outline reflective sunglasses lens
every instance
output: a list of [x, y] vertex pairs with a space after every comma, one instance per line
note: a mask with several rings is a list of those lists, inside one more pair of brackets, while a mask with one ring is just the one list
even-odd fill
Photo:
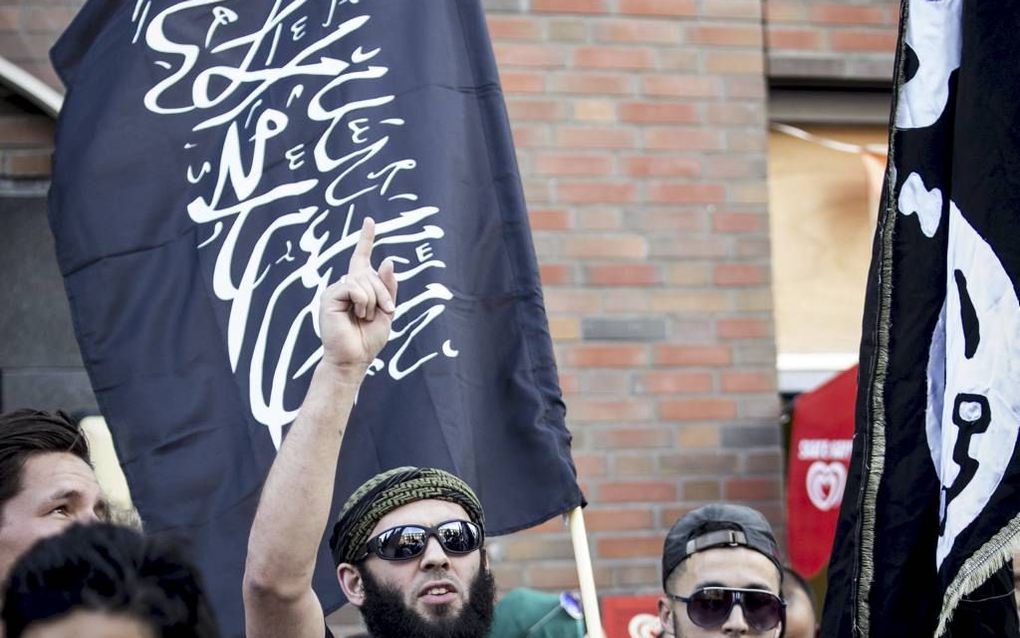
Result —
[[705, 589], [693, 593], [687, 604], [688, 616], [693, 623], [703, 628], [711, 629], [719, 626], [724, 623], [729, 616], [734, 602], [734, 592], [723, 589]]
[[769, 630], [778, 625], [781, 620], [781, 602], [779, 598], [766, 592], [743, 592], [741, 602], [746, 620], [752, 629], [759, 632]]
[[405, 526], [389, 530], [378, 537], [378, 555], [382, 558], [389, 560], [403, 560], [415, 557], [423, 552], [426, 546], [428, 538], [427, 532], [419, 526]]
[[472, 523], [465, 521], [451, 521], [440, 526], [437, 530], [441, 544], [445, 550], [450, 553], [460, 554], [472, 552], [480, 547], [481, 537], [479, 528]]

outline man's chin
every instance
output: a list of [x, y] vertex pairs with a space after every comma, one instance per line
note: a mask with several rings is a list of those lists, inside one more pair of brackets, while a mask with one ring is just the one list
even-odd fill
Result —
[[494, 586], [490, 572], [481, 572], [473, 583], [467, 600], [459, 598], [448, 603], [430, 604], [418, 599], [411, 607], [407, 605], [397, 591], [381, 585], [370, 575], [365, 576], [366, 599], [361, 611], [367, 627], [372, 635], [383, 638], [402, 637], [482, 638], [487, 635], [492, 617]]

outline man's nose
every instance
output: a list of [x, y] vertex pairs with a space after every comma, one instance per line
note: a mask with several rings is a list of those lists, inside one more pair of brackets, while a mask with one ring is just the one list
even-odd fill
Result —
[[735, 604], [732, 608], [729, 616], [722, 627], [723, 633], [728, 636], [739, 636], [746, 635], [749, 631], [749, 627], [744, 616], [743, 609], [740, 604]]
[[433, 537], [429, 537], [426, 547], [421, 559], [421, 565], [423, 569], [429, 569], [442, 567], [444, 568], [449, 565], [449, 558], [437, 539]]

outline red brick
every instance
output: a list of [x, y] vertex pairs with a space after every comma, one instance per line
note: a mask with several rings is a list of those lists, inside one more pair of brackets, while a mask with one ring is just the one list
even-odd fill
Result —
[[648, 44], [677, 44], [681, 43], [680, 28], [675, 24], [660, 20], [647, 20], [643, 21], [631, 20], [613, 20], [598, 25], [597, 38], [602, 41]]
[[579, 148], [632, 148], [635, 143], [633, 131], [616, 127], [560, 127], [556, 132], [556, 144], [560, 149]]
[[600, 286], [643, 286], [656, 285], [662, 282], [661, 268], [652, 264], [618, 264], [616, 265], [602, 265], [588, 266], [585, 271], [585, 279], [590, 284]]
[[691, 177], [698, 176], [701, 172], [701, 162], [694, 158], [671, 155], [643, 155], [639, 156], [628, 157], [623, 160], [623, 167], [625, 174], [635, 177], [670, 177], [687, 176]]
[[597, 552], [599, 557], [604, 559], [644, 557], [662, 557], [663, 539], [657, 536], [653, 537], [642, 536], [638, 537], [609, 538], [597, 540]]
[[566, 105], [561, 101], [555, 100], [532, 100], [512, 99], [507, 101], [507, 105], [511, 120], [515, 122], [524, 121], [538, 121], [551, 122], [565, 119], [566, 111]]
[[[572, 373], [559, 370], [558, 374], [559, 384], [562, 391], [566, 394], [575, 393], [579, 391], [580, 385], [577, 375]], [[549, 320], [551, 325], [558, 320], [554, 318]], [[555, 337], [555, 332], [553, 336]]]
[[571, 313], [586, 314], [599, 312], [601, 306], [601, 297], [596, 291], [588, 290], [572, 290], [556, 287], [552, 287], [545, 290], [546, 309], [551, 313]]
[[663, 427], [641, 427], [626, 425], [607, 430], [595, 432], [593, 436], [595, 447], [599, 449], [619, 450], [634, 449], [661, 449], [670, 445], [671, 433]]
[[752, 47], [760, 48], [762, 44], [762, 29], [759, 25], [699, 26], [688, 28], [688, 35], [691, 42], [711, 46]]
[[713, 388], [713, 378], [711, 374], [698, 372], [664, 371], [655, 371], [641, 374], [637, 382], [637, 391], [650, 394], [703, 394], [710, 393]]
[[502, 541], [504, 548], [504, 556], [508, 562], [514, 562], [563, 559], [569, 559], [573, 557], [572, 545], [569, 538], [556, 539], [544, 538], [539, 538], [531, 536], [511, 536]]
[[589, 182], [560, 182], [556, 187], [556, 194], [559, 202], [574, 204], [595, 204], [599, 203], [612, 204], [631, 203], [637, 200], [637, 185], [631, 182], [619, 183]]
[[732, 400], [713, 398], [684, 399], [665, 400], [660, 403], [660, 413], [663, 419], [673, 421], [699, 421], [729, 419], [736, 417], [737, 413], [736, 405]]
[[755, 339], [766, 338], [771, 335], [771, 325], [769, 322], [757, 319], [738, 318], [740, 319], [720, 319], [717, 323], [717, 333], [720, 338], [729, 340], [734, 339]]
[[713, 502], [721, 500], [722, 496], [722, 489], [720, 481], [716, 480], [691, 480], [682, 482], [681, 491], [682, 499], [686, 501], [696, 501]]
[[605, 400], [581, 398], [574, 398], [568, 406], [568, 416], [571, 421], [590, 422], [628, 422], [647, 421], [652, 418], [653, 411], [648, 403], [638, 400]]
[[552, 82], [553, 90], [569, 94], [592, 95], [630, 95], [633, 91], [632, 75], [622, 74], [597, 73], [585, 72], [573, 72], [555, 76]]
[[487, 21], [490, 34], [493, 40], [508, 39], [534, 40], [541, 37], [540, 21], [527, 17], [521, 17], [501, 15], [489, 15]]
[[768, 49], [803, 50], [818, 50], [822, 48], [821, 32], [816, 29], [782, 28], [770, 27], [766, 35]]
[[563, 209], [533, 208], [529, 210], [529, 217], [530, 225], [533, 230], [568, 230], [571, 226], [569, 213]]
[[[617, 478], [654, 478], [658, 476], [655, 458], [647, 453], [640, 453], [638, 454], [614, 454], [613, 465], [613, 475]], [[667, 439], [665, 446], [669, 444]]]
[[765, 501], [778, 499], [781, 495], [781, 488], [779, 478], [735, 478], [724, 481], [723, 495], [726, 500], [745, 501]]
[[607, 0], [532, 0], [532, 11], [537, 12], [564, 13], [605, 13], [607, 10]]
[[762, 17], [762, 2], [758, 0], [702, 0], [701, 7], [701, 15], [705, 17], [720, 18], [733, 18], [760, 22]]
[[517, 147], [530, 148], [548, 146], [550, 136], [548, 126], [541, 124], [534, 125], [517, 122], [512, 125], [512, 137]]
[[747, 454], [744, 466], [746, 471], [752, 473], [768, 473], [777, 474], [783, 470], [782, 455], [779, 451], [768, 451], [766, 452], [755, 452]]
[[588, 236], [580, 235], [572, 235], [565, 240], [565, 251], [567, 256], [577, 258], [618, 259], [644, 259], [647, 255], [647, 246], [645, 237], [634, 235], [622, 235], [601, 234]]
[[538, 174], [561, 176], [601, 176], [610, 175], [613, 171], [613, 159], [607, 155], [601, 155], [547, 152], [538, 154], [534, 162], [534, 171]]
[[574, 66], [581, 68], [608, 69], [632, 69], [637, 70], [655, 68], [655, 56], [652, 50], [647, 48], [609, 47], [602, 46], [600, 47], [580, 47], [573, 54]]
[[656, 365], [679, 366], [728, 366], [731, 361], [731, 352], [729, 346], [713, 345], [709, 346], [687, 345], [660, 345], [655, 348], [654, 355], [654, 361]]
[[881, 7], [869, 6], [854, 6], [843, 4], [811, 5], [809, 16], [812, 22], [826, 24], [853, 25], [881, 25], [886, 24], [886, 13]]
[[706, 118], [709, 123], [716, 124], [731, 125], [738, 124], [753, 126], [763, 126], [766, 119], [764, 104], [758, 103], [727, 103], [725, 104], [713, 104], [709, 110]]
[[712, 217], [713, 230], [722, 233], [753, 233], [765, 231], [767, 218], [763, 215], [755, 213], [717, 212]]
[[582, 209], [578, 210], [578, 228], [586, 230], [612, 231], [621, 230], [623, 226], [621, 212], [619, 207], [607, 208], [594, 208], [586, 206]]
[[595, 509], [595, 506], [584, 509], [584, 517], [587, 530], [592, 532], [652, 529], [654, 523], [653, 512], [647, 508], [635, 509]]
[[541, 281], [544, 286], [553, 285], [561, 285], [573, 283], [572, 269], [571, 266], [563, 264], [551, 264], [545, 263], [540, 265], [540, 275]]
[[698, 108], [692, 104], [653, 102], [626, 102], [619, 105], [618, 111], [621, 121], [641, 124], [648, 123], [657, 124], [680, 123], [691, 123], [698, 122], [700, 118]]
[[724, 138], [721, 131], [700, 127], [654, 127], [643, 129], [642, 134], [644, 148], [655, 150], [686, 151], [715, 151], [722, 150], [724, 146]]
[[508, 43], [494, 43], [494, 51], [499, 67], [514, 66], [519, 66], [549, 68], [563, 66], [565, 52], [558, 47], [542, 44]]
[[577, 470], [579, 476], [583, 479], [588, 479], [605, 476], [607, 468], [607, 461], [604, 454], [587, 454], [574, 452], [572, 458], [574, 465]]
[[632, 502], [636, 503], [647, 502], [671, 502], [676, 500], [676, 488], [673, 483], [648, 481], [650, 482], [620, 482], [603, 484], [599, 489], [599, 502]]
[[775, 373], [771, 373], [736, 371], [724, 371], [721, 378], [723, 392], [732, 393], [776, 392], [776, 380]]
[[620, 344], [613, 345], [577, 345], [567, 353], [567, 365], [582, 367], [638, 367], [648, 364], [648, 352], [646, 347], [638, 345]]
[[835, 31], [830, 34], [830, 43], [833, 50], [849, 52], [879, 52], [892, 54], [895, 50], [897, 38], [897, 34], [893, 31]]
[[789, 22], [804, 22], [807, 18], [807, 7], [803, 1], [765, 0], [764, 4], [764, 8], [766, 23]]
[[732, 453], [721, 453], [705, 450], [699, 450], [694, 452], [688, 451], [664, 455], [660, 459], [662, 470], [670, 475], [698, 476], [713, 475], [728, 476], [737, 472], [739, 468], [739, 457]]
[[650, 75], [642, 78], [642, 92], [650, 96], [671, 97], [715, 97], [721, 94], [722, 87], [718, 78], [701, 76], [685, 75]]
[[544, 93], [546, 90], [546, 73], [518, 71], [506, 71], [500, 70], [500, 79], [503, 89], [508, 93], [513, 93], [517, 92], [526, 93]]
[[[560, 591], [565, 590], [575, 590], [579, 587], [576, 566], [573, 562], [566, 562], [562, 564], [558, 564], [548, 561], [528, 565], [526, 576], [528, 587]], [[596, 585], [600, 587], [609, 587], [612, 582], [612, 573], [608, 568], [600, 567], [595, 567], [593, 571]]]
[[730, 74], [753, 75], [758, 76], [764, 73], [764, 57], [760, 51], [740, 51], [716, 50], [706, 52], [705, 62], [707, 71], [717, 74]]
[[620, 0], [618, 12], [622, 14], [629, 14], [663, 16], [693, 16], [698, 14], [697, 6], [694, 0]]
[[719, 184], [667, 184], [652, 185], [649, 189], [649, 201], [657, 203], [708, 204], [722, 202], [725, 197], [725, 189]]
[[714, 283], [719, 286], [749, 286], [760, 285], [768, 281], [768, 269], [760, 265], [752, 264], [740, 264], [724, 263], [716, 265], [714, 275]]

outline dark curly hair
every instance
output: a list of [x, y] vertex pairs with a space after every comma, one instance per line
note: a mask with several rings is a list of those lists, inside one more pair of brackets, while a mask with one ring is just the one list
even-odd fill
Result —
[[212, 610], [207, 601], [197, 570], [177, 544], [164, 539], [146, 537], [132, 529], [105, 523], [74, 525], [59, 535], [40, 540], [14, 564], [3, 599], [2, 618], [7, 638], [18, 638], [34, 623], [57, 619], [76, 611], [93, 611], [132, 618], [151, 628], [156, 636], [163, 638], [218, 638], [219, 633]]

